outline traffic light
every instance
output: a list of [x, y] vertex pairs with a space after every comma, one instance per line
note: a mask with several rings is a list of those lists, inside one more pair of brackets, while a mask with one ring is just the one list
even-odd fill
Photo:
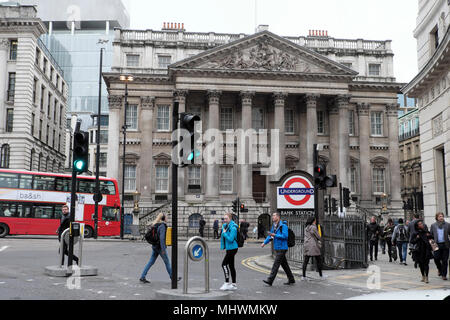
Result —
[[79, 131], [74, 134], [73, 157], [73, 169], [78, 173], [82, 173], [88, 171], [89, 161], [89, 132]]
[[326, 198], [324, 200], [324, 213], [328, 213], [329, 209], [329, 200], [330, 199]]
[[185, 113], [181, 113], [180, 118], [180, 129], [188, 131], [188, 136], [183, 137], [189, 140], [183, 143], [183, 150], [181, 167], [185, 167], [191, 164], [195, 164], [195, 160], [201, 156], [201, 153], [199, 149], [196, 149], [195, 142], [196, 142], [195, 135], [195, 123], [201, 120], [199, 116], [192, 114]]
[[337, 212], [338, 210], [337, 200], [334, 198], [332, 198], [331, 201], [332, 212]]
[[240, 208], [240, 212], [245, 212], [243, 213], [248, 212], [248, 210], [243, 203], [242, 205], [241, 203]]
[[348, 188], [344, 188], [342, 189], [343, 191], [343, 207], [347, 208], [350, 207], [350, 190]]
[[232, 207], [232, 211], [235, 213], [237, 213], [239, 208], [239, 199], [234, 200], [232, 203], [233, 204]]
[[325, 179], [325, 189], [328, 188], [333, 188], [337, 187], [337, 176], [335, 175], [328, 175]]
[[324, 185], [326, 177], [326, 169], [324, 165], [318, 164], [314, 169], [314, 183], [317, 188], [322, 189], [324, 188]]

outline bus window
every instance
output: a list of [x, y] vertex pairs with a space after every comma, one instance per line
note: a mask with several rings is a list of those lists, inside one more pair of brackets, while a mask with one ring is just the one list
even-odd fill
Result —
[[17, 216], [17, 209], [16, 204], [7, 202], [3, 202], [1, 203], [0, 204], [0, 216], [3, 217], [13, 217]]
[[103, 207], [102, 212], [102, 220], [105, 221], [119, 221], [119, 208], [109, 207]]
[[26, 175], [22, 174], [20, 177], [20, 189], [33, 189], [32, 184], [33, 176], [31, 175]]
[[83, 193], [88, 193], [93, 194], [95, 190], [95, 180], [80, 179], [78, 182], [78, 192]]
[[10, 173], [0, 173], [0, 188], [18, 188], [19, 182], [18, 174]]
[[69, 192], [71, 187], [71, 180], [70, 178], [62, 177], [56, 177], [56, 191], [67, 192]]
[[54, 219], [59, 219], [60, 221], [62, 214], [62, 206], [64, 205], [60, 204], [56, 204], [55, 207]]
[[30, 205], [22, 204], [18, 204], [17, 217], [24, 218], [30, 218], [31, 216], [32, 210], [32, 206]]
[[35, 205], [34, 208], [34, 218], [39, 219], [53, 219], [53, 210], [54, 210], [53, 206], [39, 205]]
[[54, 191], [55, 189], [55, 179], [54, 177], [42, 176], [35, 176], [34, 181], [34, 185], [33, 189], [38, 190]]
[[115, 186], [113, 182], [111, 181], [100, 181], [100, 189], [102, 194], [107, 195], [114, 195], [116, 194], [115, 190]]

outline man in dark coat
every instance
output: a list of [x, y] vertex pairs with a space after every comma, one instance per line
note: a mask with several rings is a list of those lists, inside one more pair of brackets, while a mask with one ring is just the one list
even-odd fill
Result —
[[377, 222], [375, 217], [371, 217], [371, 222], [367, 227], [367, 236], [369, 241], [370, 249], [370, 260], [373, 261], [374, 250], [375, 248], [375, 260], [377, 260], [378, 254], [378, 246], [379, 238], [381, 234], [381, 229]]
[[204, 235], [204, 228], [206, 224], [206, 221], [202, 218], [199, 223], [199, 229], [200, 237], [202, 237], [203, 239]]
[[217, 220], [215, 220], [213, 225], [214, 235], [214, 239], [219, 239], [219, 232], [218, 234], [219, 226], [219, 221]]
[[[58, 234], [58, 238], [59, 242], [63, 241], [63, 255], [62, 264], [64, 264], [64, 257], [65, 255], [69, 256], [68, 247], [68, 245], [63, 238], [61, 240], [62, 234], [66, 229], [70, 228], [71, 216], [69, 213], [69, 206], [65, 204], [62, 208], [62, 214], [60, 222], [60, 225], [57, 231]], [[77, 256], [73, 255], [73, 259], [77, 264], [78, 265], [79, 260]]]

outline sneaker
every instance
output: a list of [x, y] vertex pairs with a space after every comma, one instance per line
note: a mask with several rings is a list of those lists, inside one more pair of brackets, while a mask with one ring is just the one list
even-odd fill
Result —
[[442, 280], [447, 281], [448, 279], [448, 278], [444, 276], [443, 275]]
[[226, 282], [225, 282], [221, 288], [219, 289], [222, 291], [230, 290], [229, 289], [230, 284]]
[[272, 286], [272, 283], [268, 282], [270, 281], [264, 280], [262, 281], [268, 286]]
[[302, 276], [300, 279], [302, 281], [307, 281], [307, 278]]
[[405, 262], [402, 264], [405, 266], [407, 266], [407, 263]]
[[146, 278], [142, 278], [140, 279], [139, 280], [139, 281], [145, 284], [147, 284], [151, 282], [145, 279]]
[[229, 285], [229, 289], [228, 290], [232, 291], [236, 291], [237, 289], [237, 285], [234, 283], [233, 283]]

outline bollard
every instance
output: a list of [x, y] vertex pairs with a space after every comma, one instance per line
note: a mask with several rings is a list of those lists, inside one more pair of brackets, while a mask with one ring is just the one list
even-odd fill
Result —
[[184, 275], [183, 290], [183, 294], [188, 294], [188, 266], [189, 258], [194, 261], [201, 261], [203, 258], [205, 261], [205, 292], [208, 293], [210, 292], [209, 279], [209, 251], [208, 246], [206, 242], [203, 238], [199, 237], [192, 237], [186, 244], [185, 248]]

